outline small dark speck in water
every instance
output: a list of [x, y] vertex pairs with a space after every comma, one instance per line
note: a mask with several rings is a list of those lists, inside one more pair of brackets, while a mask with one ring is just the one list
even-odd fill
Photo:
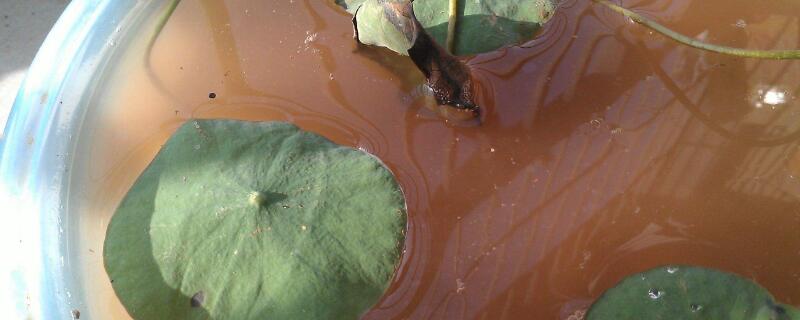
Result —
[[204, 293], [203, 291], [199, 291], [193, 295], [190, 300], [190, 305], [192, 308], [196, 308], [201, 307], [204, 301]]
[[216, 93], [212, 92], [210, 93], [209, 93], [208, 97], [211, 99], [217, 98], [215, 97], [217, 96]]
[[81, 315], [80, 311], [77, 309], [73, 309], [72, 311], [72, 315], [73, 319], [80, 319], [80, 315]]

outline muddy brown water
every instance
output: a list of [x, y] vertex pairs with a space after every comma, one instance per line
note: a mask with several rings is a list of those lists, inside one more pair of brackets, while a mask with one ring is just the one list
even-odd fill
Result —
[[[91, 314], [99, 318], [126, 318], [126, 314], [115, 297], [102, 266], [102, 243], [107, 223], [120, 199], [173, 131], [188, 118], [222, 118], [289, 121], [345, 145], [361, 148], [380, 157], [395, 173], [407, 196], [410, 223], [404, 259], [385, 297], [363, 317], [367, 319], [563, 319], [583, 308], [626, 275], [666, 264], [690, 264], [724, 269], [754, 279], [786, 303], [800, 305], [800, 136], [800, 62], [768, 61], [726, 57], [681, 46], [587, 0], [564, 0], [537, 40], [467, 59], [479, 82], [478, 99], [485, 110], [480, 127], [444, 121], [412, 94], [422, 79], [409, 60], [382, 49], [356, 47], [348, 14], [326, 1], [303, 0], [283, 1], [240, 0], [236, 1], [182, 1], [153, 47], [149, 68], [143, 61], [148, 33], [143, 31], [98, 89], [80, 135], [79, 158], [72, 177], [85, 255], [80, 256]], [[796, 1], [705, 0], [701, 1], [623, 1], [625, 5], [687, 35], [718, 44], [759, 49], [800, 48], [800, 9]]]

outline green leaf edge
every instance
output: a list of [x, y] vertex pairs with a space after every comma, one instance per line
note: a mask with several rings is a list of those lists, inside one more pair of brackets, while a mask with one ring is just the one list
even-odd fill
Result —
[[[252, 123], [271, 124], [286, 126], [296, 129], [298, 133], [310, 135], [315, 139], [319, 139], [336, 147], [360, 153], [368, 157], [378, 164], [393, 177], [392, 181], [395, 185], [400, 194], [402, 205], [400, 208], [404, 226], [399, 235], [396, 250], [395, 262], [389, 277], [384, 286], [383, 295], [390, 284], [391, 280], [402, 262], [402, 257], [405, 251], [404, 246], [407, 230], [408, 232], [407, 209], [407, 203], [402, 189], [391, 171], [378, 157], [359, 149], [339, 145], [322, 136], [312, 132], [306, 131], [290, 123], [274, 121], [245, 121], [225, 119], [190, 119], [179, 128], [176, 133], [181, 129], [190, 126], [193, 122], [195, 126], [199, 123], [204, 122], [208, 122], [223, 121]], [[190, 314], [192, 318], [206, 319], [211, 317], [203, 312], [203, 308], [198, 308], [194, 313]], [[104, 267], [108, 273], [108, 266], [104, 251]], [[174, 136], [174, 133], [168, 140], [159, 152], [159, 154]], [[380, 297], [379, 295], [372, 304], [377, 303]], [[104, 250], [106, 249], [107, 239], [104, 242]], [[126, 311], [131, 312], [126, 305]], [[194, 304], [194, 295], [191, 300]], [[148, 164], [148, 169], [153, 163]], [[248, 201], [254, 201], [252, 197]], [[367, 312], [369, 308], [362, 311]], [[109, 223], [109, 230], [112, 224]], [[114, 280], [111, 280], [113, 286]], [[334, 317], [338, 319], [342, 317]], [[141, 178], [141, 175], [137, 180]]]
[[[609, 306], [614, 303], [616, 298], [627, 295], [630, 288], [635, 288], [638, 282], [649, 278], [656, 273], [672, 273], [689, 271], [694, 272], [703, 272], [711, 275], [713, 280], [719, 282], [725, 278], [736, 281], [741, 285], [749, 286], [753, 290], [751, 295], [762, 295], [768, 298], [764, 303], [767, 308], [761, 308], [755, 317], [736, 319], [737, 320], [800, 320], [800, 309], [793, 306], [777, 302], [768, 290], [751, 280], [737, 274], [710, 268], [686, 265], [665, 265], [627, 276], [612, 287], [605, 291], [590, 307], [586, 314], [586, 320], [666, 319], [689, 319], [679, 317], [675, 313], [669, 316], [675, 318], [647, 318], [648, 314], [639, 314], [634, 318], [621, 317], [608, 313], [608, 308], [617, 309]], [[641, 292], [640, 294], [650, 294], [650, 292]], [[691, 319], [707, 319], [707, 318], [693, 318]]]

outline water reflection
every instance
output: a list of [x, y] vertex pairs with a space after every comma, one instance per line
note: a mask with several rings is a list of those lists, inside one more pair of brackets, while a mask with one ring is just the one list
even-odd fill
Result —
[[[199, 3], [184, 2], [154, 53], [154, 65], [182, 103], [177, 106], [154, 90], [138, 68], [125, 74], [128, 87], [103, 101], [116, 104], [118, 111], [98, 116], [104, 124], [89, 133], [97, 160], [104, 151], [108, 161], [91, 167], [93, 207], [102, 224], [127, 186], [170, 132], [186, 116], [292, 121], [340, 143], [373, 151], [394, 171], [408, 200], [410, 223], [405, 255], [389, 291], [365, 319], [423, 318], [486, 319], [532, 316], [547, 319], [576, 314], [603, 291], [625, 275], [662, 264], [689, 263], [721, 268], [757, 278], [783, 301], [800, 303], [800, 277], [786, 277], [800, 269], [800, 257], [784, 249], [800, 247], [798, 198], [800, 163], [800, 108], [795, 99], [800, 81], [800, 62], [734, 59], [683, 47], [586, 0], [565, 0], [537, 39], [523, 45], [474, 57], [468, 61], [479, 81], [479, 103], [487, 108], [480, 127], [459, 127], [420, 112], [405, 95], [422, 80], [411, 62], [388, 52], [353, 45], [349, 16], [327, 1], [270, 2], [249, 0], [216, 4], [231, 20], [208, 19]], [[647, 0], [625, 4], [689, 35], [720, 43], [753, 48], [798, 47], [800, 19], [792, 14], [796, 1], [747, 2]], [[208, 88], [220, 93], [218, 99], [207, 100]]]
[[787, 103], [787, 96], [790, 94], [786, 90], [779, 88], [763, 86], [758, 86], [750, 90], [752, 91], [751, 96], [751, 102], [755, 108], [760, 109], [766, 107], [773, 109], [773, 110]]
[[[772, 260], [762, 249], [786, 241], [793, 231], [779, 223], [783, 214], [798, 215], [798, 198], [788, 197], [781, 188], [786, 151], [798, 147], [798, 117], [786, 110], [798, 111], [800, 106], [788, 103], [780, 116], [755, 116], [746, 96], [753, 85], [766, 82], [796, 87], [796, 77], [783, 69], [798, 70], [796, 62], [766, 62], [729, 58], [685, 48], [580, 1], [571, 1], [555, 16], [540, 38], [525, 46], [477, 57], [469, 62], [477, 71], [490, 109], [481, 129], [447, 133], [446, 139], [462, 139], [438, 154], [449, 166], [441, 185], [470, 187], [434, 189], [432, 203], [445, 203], [457, 192], [475, 200], [448, 204], [445, 211], [435, 212], [442, 222], [431, 252], [417, 254], [441, 258], [429, 270], [446, 270], [425, 275], [419, 297], [400, 315], [425, 317], [508, 318], [523, 314], [565, 314], [558, 306], [597, 295], [625, 274], [668, 263], [695, 263], [770, 278], [761, 272], [765, 266], [738, 264], [735, 259], [766, 259], [774, 262], [772, 267], [788, 274], [799, 259]], [[707, 16], [718, 3], [651, 1], [629, 5], [664, 18], [679, 17], [669, 23], [687, 34], [701, 35], [706, 39], [750, 47], [752, 36], [734, 24], [739, 18], [748, 21], [748, 32], [779, 20], [782, 30], [798, 25], [797, 17], [767, 15], [786, 3], [750, 10], [744, 5], [723, 13], [711, 23]], [[793, 32], [770, 33], [770, 48], [797, 39]], [[799, 299], [789, 287], [777, 282], [771, 288], [790, 299]], [[420, 131], [418, 124], [409, 122], [408, 132]], [[753, 223], [752, 212], [759, 212], [760, 222]], [[736, 236], [757, 233], [756, 238]], [[467, 288], [458, 291], [460, 280]]]

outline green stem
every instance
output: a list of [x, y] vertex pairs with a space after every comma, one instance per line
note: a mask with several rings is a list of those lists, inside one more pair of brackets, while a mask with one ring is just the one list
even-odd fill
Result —
[[157, 24], [154, 33], [149, 42], [146, 52], [148, 53], [146, 55], [149, 59], [151, 49], [154, 45], [156, 40], [160, 34], [169, 19], [174, 12], [176, 8], [181, 0], [172, 0], [167, 6], [166, 10], [164, 12], [157, 22]]
[[172, 0], [167, 5], [162, 15], [158, 18], [156, 26], [151, 37], [150, 38], [144, 53], [144, 61], [143, 61], [147, 75], [150, 79], [155, 87], [165, 95], [175, 100], [177, 100], [165, 87], [163, 83], [154, 73], [151, 63], [152, 50], [157, 39], [168, 21], [174, 12], [181, 0]]
[[662, 34], [663, 35], [688, 46], [717, 53], [740, 57], [764, 59], [773, 59], [777, 60], [790, 59], [800, 59], [800, 50], [773, 50], [769, 51], [757, 50], [751, 50], [729, 47], [715, 45], [703, 42], [678, 33], [658, 23], [625, 8], [619, 6], [607, 0], [593, 0], [603, 5], [631, 19], [636, 22]]
[[455, 54], [455, 34], [457, 19], [457, 14], [458, 0], [449, 0], [448, 25], [446, 44], [447, 49], [450, 54]]

